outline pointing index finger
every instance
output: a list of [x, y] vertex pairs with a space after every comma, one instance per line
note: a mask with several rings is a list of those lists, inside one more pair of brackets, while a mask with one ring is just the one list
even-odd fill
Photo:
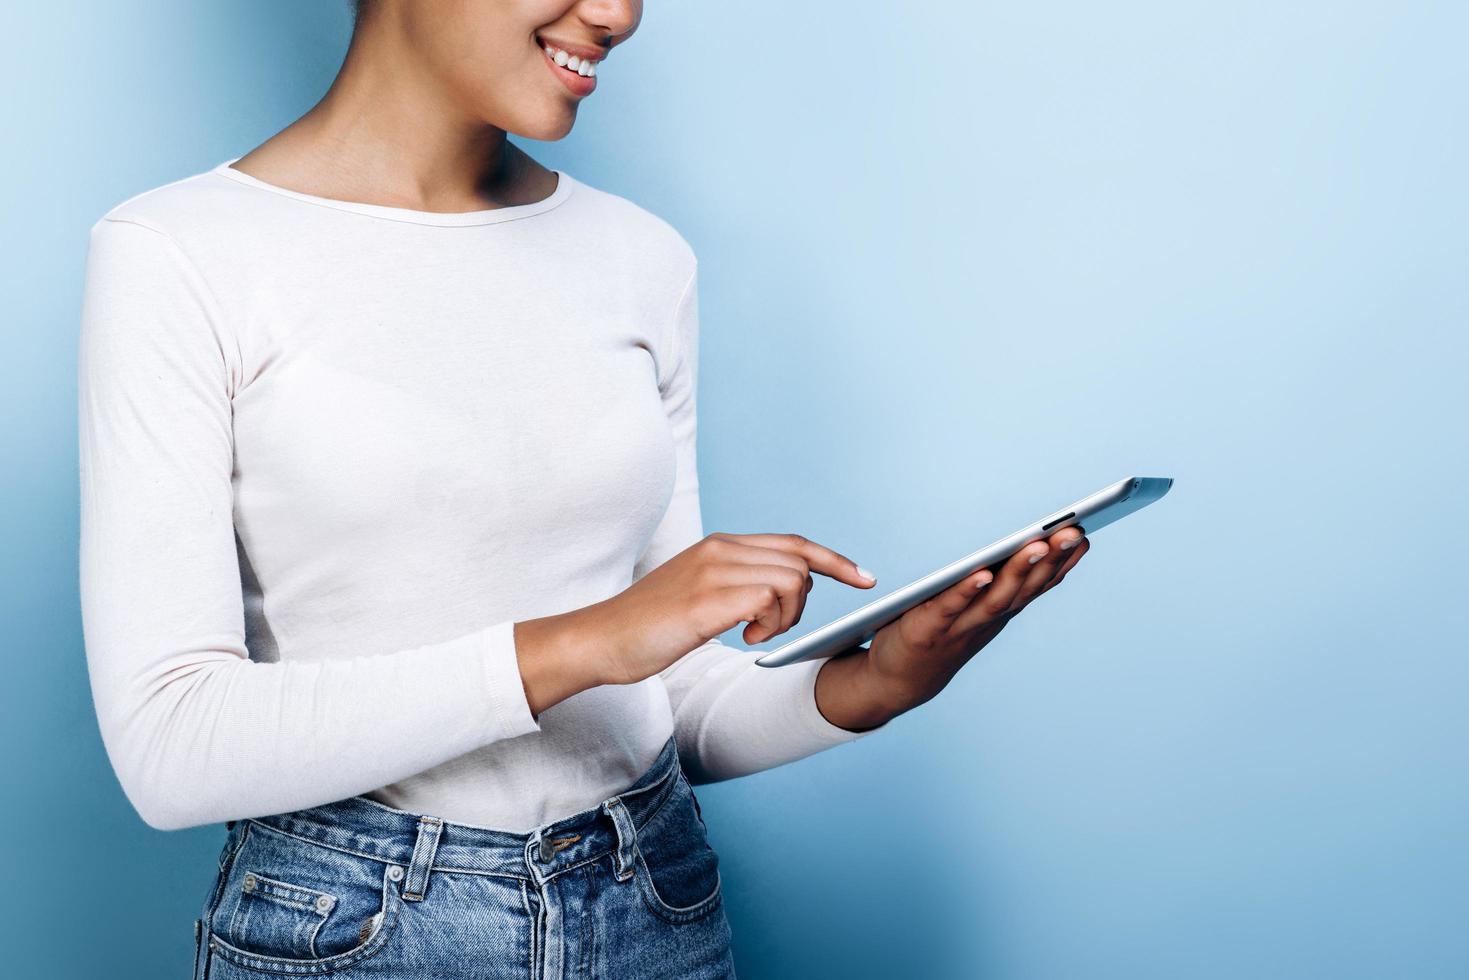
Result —
[[868, 588], [874, 585], [877, 579], [846, 556], [797, 534], [787, 534], [753, 534], [744, 536], [748, 543], [791, 553], [803, 558], [812, 570], [847, 584], [861, 588]]

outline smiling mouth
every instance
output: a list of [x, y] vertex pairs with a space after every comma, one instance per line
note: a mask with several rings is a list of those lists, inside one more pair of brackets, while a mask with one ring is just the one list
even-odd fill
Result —
[[563, 49], [550, 42], [537, 38], [539, 45], [555, 66], [569, 73], [592, 78], [596, 77], [596, 69], [601, 60], [578, 56]]

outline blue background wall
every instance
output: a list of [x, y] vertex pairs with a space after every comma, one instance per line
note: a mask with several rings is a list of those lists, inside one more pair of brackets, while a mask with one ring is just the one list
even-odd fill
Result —
[[[1068, 583], [1019, 619], [938, 699], [873, 737], [785, 768], [705, 790], [745, 977], [1230, 978], [1431, 978], [1469, 976], [1469, 796], [1462, 590], [1469, 139], [1464, 4], [1271, 2], [684, 4], [651, 2], [639, 35], [616, 53], [568, 140], [520, 143], [541, 160], [663, 214], [699, 251], [704, 338], [701, 449], [707, 528], [799, 531], [853, 555], [891, 588], [1097, 486], [1134, 472], [1178, 478], [1164, 503], [1104, 533]], [[7, 148], [0, 158], [3, 448], [4, 804], [7, 885], [0, 893], [7, 973], [30, 977], [187, 977], [196, 915], [224, 827], [156, 833], [128, 808], [105, 758], [89, 701], [75, 590], [75, 335], [86, 228], [118, 200], [245, 152], [309, 107], [330, 82], [350, 29], [344, 2], [290, 0], [111, 4], [68, 1], [0, 8]], [[857, 604], [858, 595], [823, 582], [798, 631]]]

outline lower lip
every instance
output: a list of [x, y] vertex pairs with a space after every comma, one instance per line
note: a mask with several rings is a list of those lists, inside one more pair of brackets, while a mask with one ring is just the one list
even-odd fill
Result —
[[549, 68], [572, 93], [578, 96], [587, 96], [595, 90], [597, 80], [595, 76], [583, 76], [574, 71], [568, 70], [557, 65], [545, 48], [541, 48], [544, 59]]

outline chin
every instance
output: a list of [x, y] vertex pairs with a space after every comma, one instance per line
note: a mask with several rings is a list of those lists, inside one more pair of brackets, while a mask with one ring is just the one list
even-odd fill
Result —
[[572, 108], [567, 110], [555, 112], [548, 112], [537, 117], [514, 120], [511, 124], [503, 127], [506, 131], [522, 137], [542, 141], [555, 141], [563, 138], [570, 133], [576, 119], [576, 109]]

